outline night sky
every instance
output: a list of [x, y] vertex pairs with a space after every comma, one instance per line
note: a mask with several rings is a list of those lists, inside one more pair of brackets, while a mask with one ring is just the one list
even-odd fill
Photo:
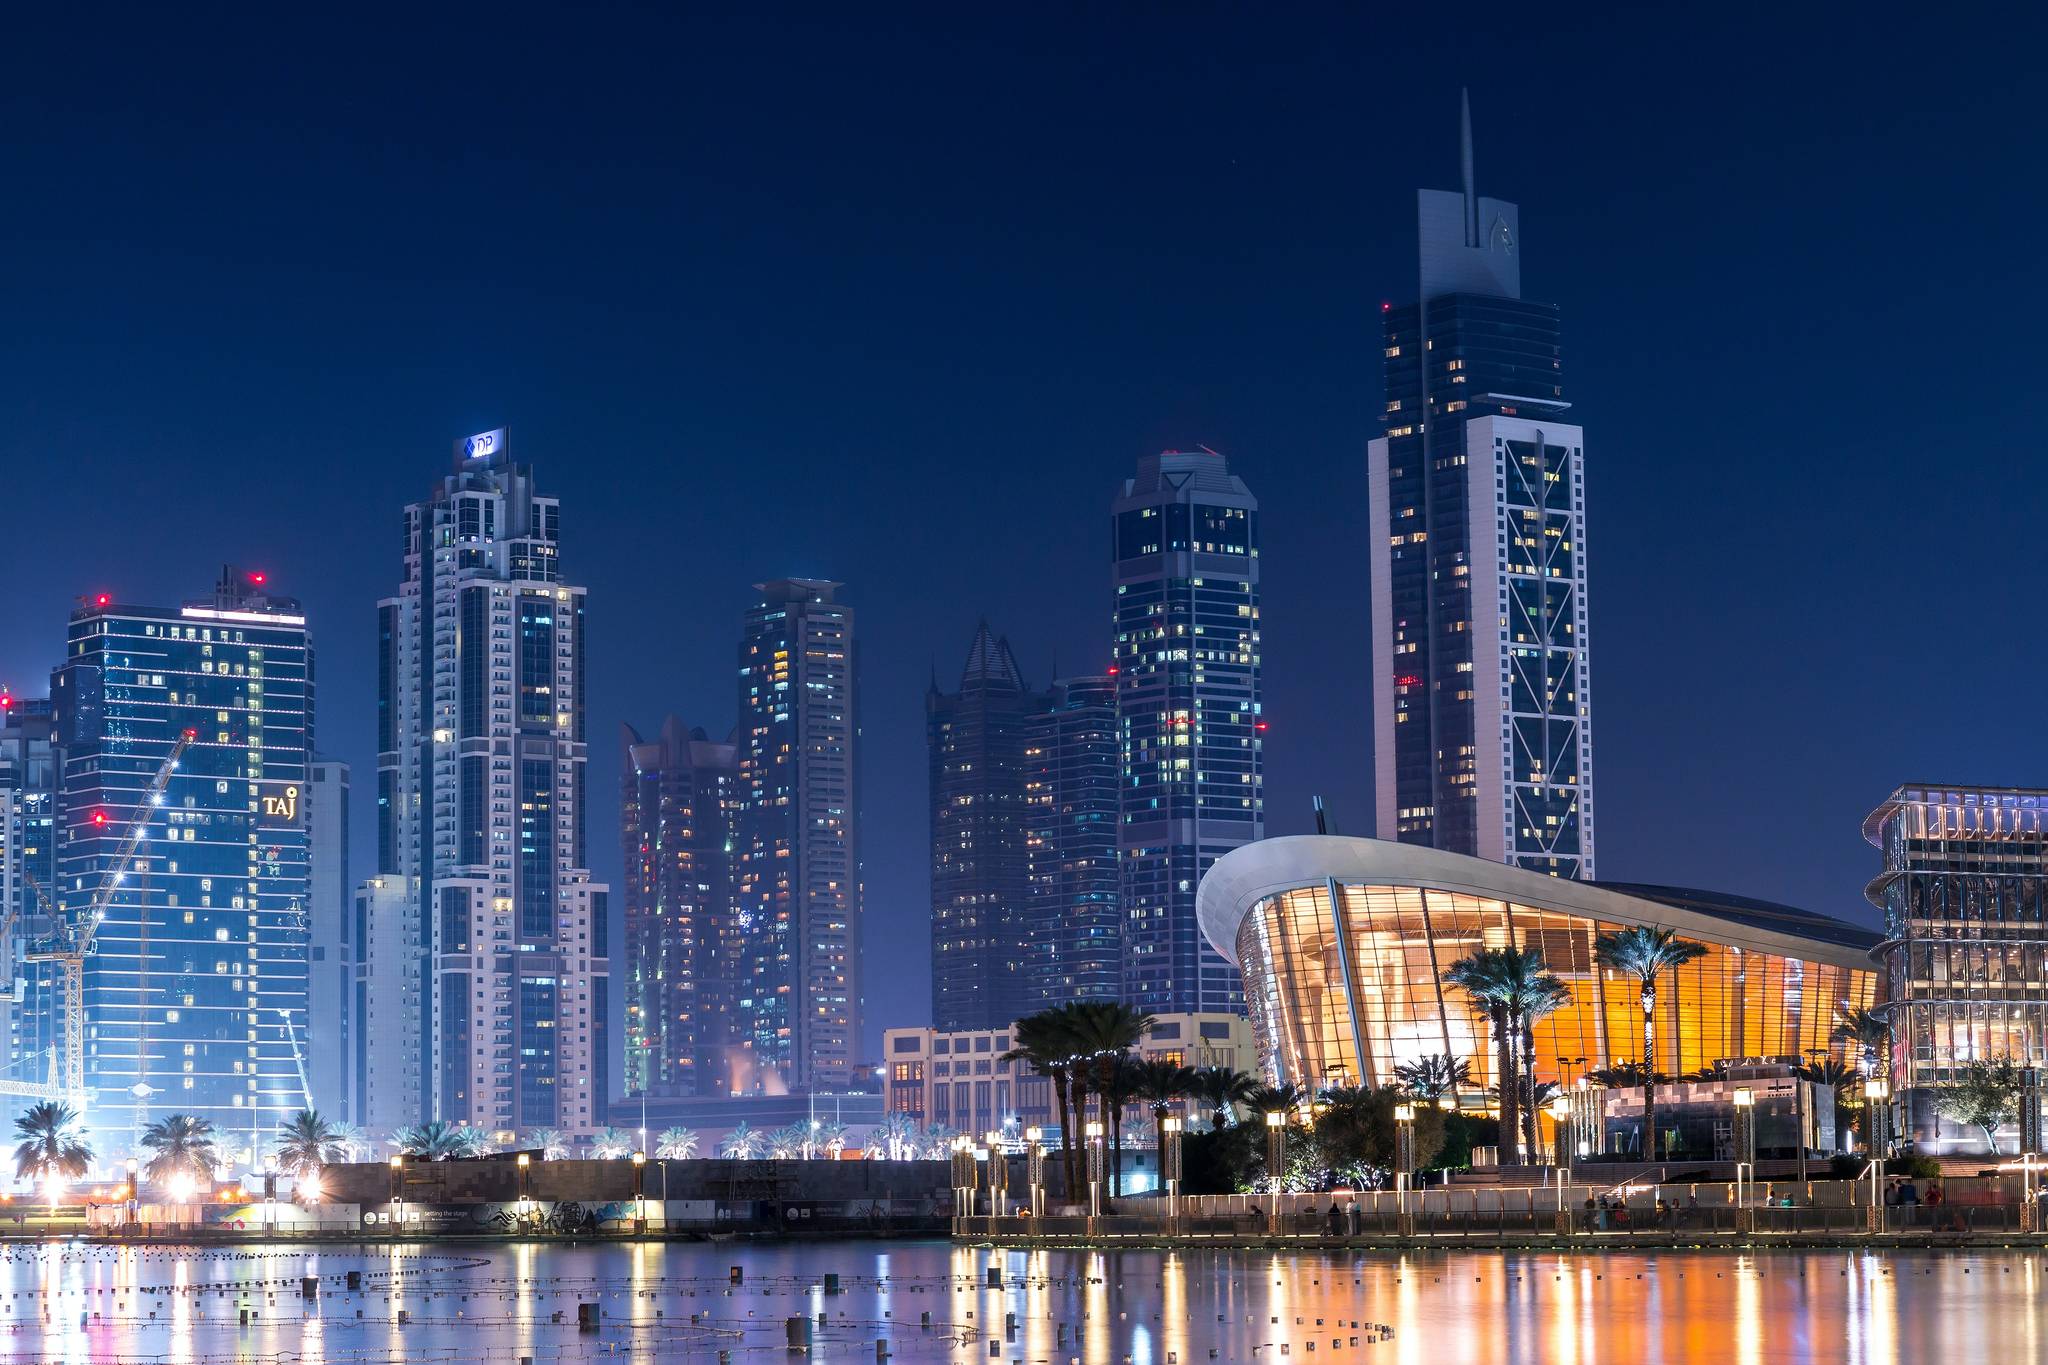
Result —
[[371, 871], [375, 600], [397, 586], [400, 509], [446, 470], [455, 437], [500, 425], [565, 509], [564, 574], [591, 589], [592, 861], [615, 883], [618, 723], [732, 725], [739, 618], [754, 580], [785, 575], [841, 578], [860, 615], [864, 676], [869, 1031], [927, 1018], [923, 687], [956, 678], [978, 615], [1009, 636], [1033, 683], [1106, 662], [1108, 500], [1143, 451], [1202, 442], [1225, 452], [1262, 501], [1269, 833], [1304, 831], [1320, 792], [1345, 832], [1370, 833], [1364, 443], [1379, 431], [1379, 304], [1414, 292], [1414, 188], [1455, 188], [1458, 86], [1472, 86], [1480, 191], [1521, 204], [1526, 293], [1563, 307], [1566, 394], [1587, 434], [1598, 858], [1604, 877], [1708, 886], [1869, 920], [1861, 817], [1898, 782], [2048, 783], [2040, 544], [2048, 510], [2035, 454], [2045, 340], [2036, 16], [1972, 23], [1953, 10], [1566, 15], [1547, 5], [1416, 29], [1332, 8], [972, 7], [886, 14], [866, 7], [733, 19], [617, 9], [442, 18], [416, 11], [100, 14], [61, 34], [15, 14], [0, 62], [0, 461], [7, 591], [0, 595], [0, 682], [40, 695], [80, 593], [167, 604], [205, 592], [222, 561], [261, 569], [307, 604], [317, 636], [321, 748], [356, 765], [356, 876]]

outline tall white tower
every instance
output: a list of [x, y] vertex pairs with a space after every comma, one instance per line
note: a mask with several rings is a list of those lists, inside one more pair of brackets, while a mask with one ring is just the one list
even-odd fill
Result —
[[364, 951], [369, 974], [400, 1007], [368, 1018], [367, 1051], [385, 1064], [367, 1079], [369, 1114], [465, 1123], [504, 1137], [545, 1127], [585, 1134], [602, 1123], [607, 1084], [607, 888], [592, 883], [585, 853], [584, 590], [559, 578], [559, 502], [536, 494], [530, 468], [511, 462], [502, 428], [457, 443], [454, 472], [404, 514], [404, 575], [397, 595], [380, 602], [379, 661], [378, 876], [361, 891], [372, 925]]

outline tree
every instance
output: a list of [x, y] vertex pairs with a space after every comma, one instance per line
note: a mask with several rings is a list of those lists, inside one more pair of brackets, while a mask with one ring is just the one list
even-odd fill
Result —
[[1262, 1087], [1259, 1079], [1249, 1073], [1222, 1066], [1199, 1068], [1194, 1072], [1190, 1092], [1212, 1111], [1212, 1129], [1221, 1130], [1232, 1121], [1236, 1104], [1245, 1101]]
[[686, 1127], [676, 1126], [665, 1129], [658, 1134], [655, 1156], [661, 1159], [687, 1159], [696, 1156], [700, 1140], [699, 1135], [693, 1130]]
[[529, 1150], [539, 1150], [542, 1161], [565, 1160], [571, 1153], [571, 1146], [565, 1134], [554, 1128], [539, 1128], [526, 1134], [525, 1145]]
[[2020, 1067], [2008, 1058], [1992, 1061], [1974, 1060], [1960, 1067], [1951, 1081], [1932, 1087], [1934, 1109], [1942, 1116], [1956, 1122], [1978, 1127], [1984, 1133], [1991, 1155], [1998, 1155], [1995, 1130], [2000, 1123], [2016, 1112], [2016, 1101], [2021, 1089]]
[[363, 1128], [356, 1124], [344, 1121], [335, 1121], [328, 1126], [331, 1137], [340, 1148], [342, 1153], [340, 1160], [346, 1162], [362, 1161], [368, 1158], [373, 1149], [373, 1145]]
[[[1548, 1096], [1539, 1093], [1535, 1073], [1536, 1060], [1533, 1027], [1538, 1020], [1569, 1005], [1571, 1001], [1570, 989], [1554, 975], [1540, 973], [1518, 984], [1510, 1009], [1520, 1018], [1521, 1061], [1520, 1093], [1525, 1150], [1533, 1154], [1539, 1150], [1537, 1114]], [[1555, 1084], [1546, 1083], [1554, 1093]]]
[[276, 1145], [276, 1154], [279, 1167], [285, 1174], [294, 1177], [317, 1172], [324, 1166], [346, 1160], [348, 1153], [345, 1142], [324, 1117], [313, 1109], [301, 1111], [281, 1126]]
[[725, 1136], [720, 1145], [720, 1154], [726, 1158], [751, 1159], [758, 1155], [762, 1147], [762, 1136], [743, 1119]]
[[999, 1061], [1027, 1065], [1037, 1074], [1047, 1077], [1053, 1095], [1061, 1138], [1061, 1162], [1067, 1190], [1072, 1191], [1076, 1177], [1073, 1163], [1075, 1147], [1069, 1089], [1075, 1059], [1067, 1016], [1058, 1009], [1049, 1009], [1018, 1019], [1012, 1030], [1013, 1046]]
[[1830, 1035], [1832, 1040], [1848, 1042], [1858, 1048], [1858, 1065], [1862, 1077], [1869, 1078], [1878, 1072], [1879, 1058], [1888, 1055], [1890, 1031], [1888, 1012], [1878, 1009], [1868, 1009], [1852, 1006], [1846, 1001], [1840, 1003], [1835, 1026]]
[[1109, 1068], [1102, 1083], [1101, 1099], [1109, 1114], [1109, 1143], [1110, 1159], [1108, 1172], [1111, 1196], [1121, 1195], [1122, 1141], [1126, 1109], [1133, 1100], [1139, 1098], [1140, 1073], [1138, 1060], [1129, 1053], [1118, 1054], [1114, 1067]]
[[18, 1177], [41, 1183], [55, 1175], [74, 1180], [85, 1175], [94, 1159], [94, 1153], [77, 1132], [78, 1115], [70, 1105], [45, 1100], [34, 1105], [15, 1121], [16, 1135], [21, 1140], [15, 1152]]
[[900, 1160], [913, 1159], [916, 1150], [917, 1124], [908, 1114], [893, 1112], [886, 1115], [870, 1133], [866, 1141], [866, 1150], [869, 1156], [877, 1159]]
[[1394, 1069], [1395, 1077], [1414, 1099], [1427, 1103], [1455, 1097], [1458, 1091], [1472, 1085], [1469, 1061], [1440, 1054], [1427, 1054], [1411, 1063], [1397, 1064]]
[[[1155, 1021], [1155, 1016], [1120, 1003], [1091, 1001], [1062, 1006], [1067, 1016], [1071, 1046], [1089, 1074], [1089, 1084], [1098, 1096], [1098, 1117], [1106, 1133], [1121, 1134], [1121, 1104], [1112, 1115], [1111, 1092], [1118, 1086], [1118, 1071], [1126, 1054], [1146, 1037]], [[1112, 1193], [1120, 1193], [1120, 1170], [1113, 1165], [1111, 1172]]]
[[1501, 1132], [1500, 1159], [1503, 1165], [1520, 1165], [1522, 1160], [1521, 1094], [1524, 1075], [1516, 1057], [1527, 1029], [1526, 1011], [1539, 1007], [1566, 987], [1546, 972], [1542, 952], [1509, 946], [1497, 949], [1484, 949], [1454, 963], [1442, 974], [1445, 981], [1466, 992], [1488, 1017], [1496, 1048], [1496, 1082], [1499, 1087]]
[[591, 1141], [592, 1158], [602, 1160], [626, 1159], [635, 1151], [634, 1137], [624, 1130], [609, 1125], [594, 1132]]
[[1248, 1109], [1260, 1115], [1279, 1113], [1284, 1116], [1299, 1108], [1306, 1096], [1302, 1089], [1291, 1082], [1275, 1087], [1259, 1086], [1244, 1100]]
[[451, 1124], [442, 1120], [434, 1120], [423, 1124], [403, 1127], [392, 1132], [391, 1141], [401, 1154], [429, 1161], [438, 1161], [479, 1156], [489, 1152], [489, 1143], [484, 1134], [466, 1125]]
[[188, 1177], [195, 1181], [210, 1181], [219, 1165], [219, 1156], [212, 1121], [188, 1115], [172, 1115], [146, 1126], [139, 1144], [154, 1153], [143, 1170], [153, 1183], [163, 1184], [180, 1177]]
[[1647, 1160], [1657, 1159], [1658, 1133], [1655, 1112], [1655, 1013], [1659, 976], [1707, 953], [1701, 944], [1678, 939], [1671, 931], [1642, 925], [1601, 934], [1595, 944], [1595, 956], [1598, 963], [1637, 979], [1643, 1018], [1644, 1116], [1646, 1139], [1644, 1153]]

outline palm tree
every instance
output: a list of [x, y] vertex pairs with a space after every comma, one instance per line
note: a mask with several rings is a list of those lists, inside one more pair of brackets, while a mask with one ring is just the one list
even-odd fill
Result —
[[[1065, 1005], [1069, 1017], [1075, 1054], [1082, 1059], [1090, 1078], [1090, 1087], [1098, 1095], [1098, 1118], [1105, 1132], [1121, 1132], [1121, 1114], [1112, 1115], [1111, 1092], [1117, 1085], [1117, 1072], [1125, 1055], [1147, 1036], [1157, 1017], [1119, 1002], [1090, 1002]], [[1113, 1190], [1120, 1184], [1113, 1170], [1111, 1178]]]
[[343, 1140], [316, 1110], [305, 1109], [281, 1126], [276, 1146], [279, 1169], [291, 1177], [317, 1172], [324, 1166], [345, 1160], [348, 1153]]
[[1501, 1165], [1521, 1165], [1520, 1075], [1516, 1054], [1523, 1030], [1520, 1009], [1545, 995], [1544, 981], [1557, 981], [1545, 973], [1541, 951], [1526, 951], [1511, 945], [1497, 949], [1484, 949], [1452, 964], [1443, 974], [1443, 980], [1465, 991], [1488, 1017], [1496, 1048], [1496, 1079], [1500, 1095]]
[[140, 1145], [154, 1154], [145, 1166], [145, 1173], [152, 1182], [162, 1184], [181, 1176], [198, 1181], [210, 1180], [219, 1166], [219, 1156], [214, 1136], [215, 1129], [212, 1121], [188, 1115], [172, 1115], [147, 1126], [140, 1139]]
[[721, 1155], [728, 1158], [751, 1159], [758, 1155], [762, 1145], [762, 1136], [743, 1119], [725, 1137], [720, 1146]]
[[566, 1134], [555, 1128], [541, 1128], [528, 1132], [524, 1144], [529, 1150], [539, 1150], [543, 1161], [567, 1159], [572, 1150]]
[[401, 1154], [431, 1161], [441, 1161], [479, 1156], [489, 1152], [489, 1141], [481, 1132], [466, 1125], [451, 1124], [442, 1120], [434, 1120], [423, 1124], [398, 1128], [391, 1134], [391, 1141]]
[[346, 1162], [366, 1160], [374, 1146], [362, 1127], [346, 1121], [335, 1121], [329, 1125], [329, 1132], [333, 1141], [339, 1146], [342, 1154], [340, 1160]]
[[[1539, 1150], [1537, 1113], [1547, 1096], [1538, 1096], [1535, 1074], [1536, 1056], [1533, 1028], [1538, 1020], [1569, 1005], [1571, 1001], [1570, 990], [1558, 977], [1544, 973], [1522, 982], [1510, 1006], [1521, 1022], [1522, 1118], [1527, 1151], [1533, 1154]], [[1540, 964], [1541, 954], [1532, 954]]]
[[15, 1123], [17, 1137], [22, 1139], [15, 1152], [18, 1177], [41, 1182], [56, 1176], [75, 1180], [85, 1175], [94, 1159], [94, 1153], [75, 1130], [79, 1115], [68, 1104], [46, 1100], [31, 1106]]
[[1258, 1078], [1248, 1073], [1222, 1066], [1211, 1066], [1195, 1070], [1190, 1086], [1190, 1092], [1212, 1111], [1212, 1125], [1217, 1131], [1228, 1125], [1233, 1118], [1236, 1105], [1247, 1100], [1262, 1087]]
[[676, 1126], [661, 1131], [657, 1137], [655, 1156], [660, 1159], [687, 1159], [695, 1156], [700, 1142], [699, 1135], [693, 1130], [686, 1127]]
[[1286, 1115], [1299, 1107], [1305, 1098], [1305, 1094], [1300, 1087], [1291, 1082], [1277, 1087], [1258, 1086], [1244, 1100], [1251, 1112], [1262, 1114], [1279, 1113]]
[[1164, 1058], [1136, 1059], [1129, 1068], [1135, 1096], [1148, 1103], [1152, 1117], [1159, 1176], [1163, 1182], [1166, 1173], [1165, 1121], [1174, 1104], [1191, 1093], [1195, 1072], [1180, 1063]]
[[1460, 1089], [1471, 1087], [1470, 1061], [1441, 1054], [1428, 1054], [1411, 1063], [1397, 1064], [1393, 1070], [1397, 1080], [1415, 1099], [1425, 1102], [1434, 1102], [1455, 1096]]
[[878, 1159], [901, 1160], [912, 1159], [915, 1155], [917, 1136], [917, 1124], [907, 1114], [891, 1112], [870, 1133], [867, 1139], [867, 1152]]
[[1108, 1109], [1110, 1119], [1108, 1132], [1111, 1156], [1109, 1172], [1110, 1193], [1113, 1197], [1121, 1194], [1121, 1155], [1125, 1113], [1130, 1103], [1139, 1097], [1140, 1074], [1137, 1069], [1138, 1061], [1131, 1053], [1119, 1053], [1114, 1064], [1108, 1071], [1103, 1084], [1102, 1101]]
[[1069, 1190], [1074, 1188], [1075, 1173], [1073, 1163], [1075, 1146], [1068, 1090], [1074, 1060], [1066, 1026], [1066, 1017], [1057, 1009], [1048, 1009], [1019, 1019], [1012, 1029], [1013, 1047], [999, 1058], [1000, 1062], [1025, 1064], [1038, 1074], [1047, 1077], [1053, 1094], [1060, 1131], [1062, 1168]]
[[1637, 980], [1643, 1014], [1644, 1061], [1645, 1154], [1648, 1161], [1657, 1159], [1658, 1134], [1655, 1119], [1655, 1011], [1659, 975], [1705, 955], [1706, 949], [1700, 944], [1678, 939], [1671, 931], [1644, 925], [1601, 934], [1595, 944], [1596, 961]]
[[635, 1149], [633, 1135], [614, 1126], [607, 1126], [598, 1130], [591, 1139], [592, 1158], [602, 1160], [623, 1159], [631, 1155]]
[[[1589, 1070], [1585, 1078], [1592, 1083], [1607, 1088], [1636, 1088], [1643, 1084], [1644, 1069], [1640, 1061], [1628, 1060], [1606, 1067]], [[1670, 1079], [1660, 1074], [1659, 1080]]]
[[1866, 1079], [1877, 1073], [1879, 1058], [1888, 1054], [1890, 1031], [1888, 1011], [1860, 1008], [1842, 1002], [1838, 1008], [1837, 1022], [1830, 1035], [1832, 1040], [1854, 1043], [1858, 1049], [1858, 1064], [1861, 1076]]

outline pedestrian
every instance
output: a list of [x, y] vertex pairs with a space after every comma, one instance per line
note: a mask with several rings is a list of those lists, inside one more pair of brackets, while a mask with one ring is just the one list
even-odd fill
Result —
[[1598, 1213], [1598, 1231], [1605, 1232], [1609, 1229], [1611, 1213], [1608, 1196], [1602, 1195], [1599, 1200]]
[[1362, 1210], [1355, 1191], [1350, 1197], [1346, 1210], [1346, 1221], [1349, 1235], [1354, 1238], [1360, 1235], [1362, 1231]]
[[1696, 1191], [1689, 1191], [1685, 1207], [1685, 1220], [1688, 1225], [1697, 1224], [1700, 1207]]
[[1343, 1210], [1333, 1197], [1328, 1210], [1327, 1221], [1327, 1229], [1329, 1237], [1338, 1238], [1343, 1236], [1344, 1228], [1344, 1217]]
[[1585, 1201], [1583, 1213], [1583, 1229], [1587, 1232], [1593, 1231], [1595, 1227], [1596, 1209], [1595, 1199], [1592, 1195], [1588, 1195]]

